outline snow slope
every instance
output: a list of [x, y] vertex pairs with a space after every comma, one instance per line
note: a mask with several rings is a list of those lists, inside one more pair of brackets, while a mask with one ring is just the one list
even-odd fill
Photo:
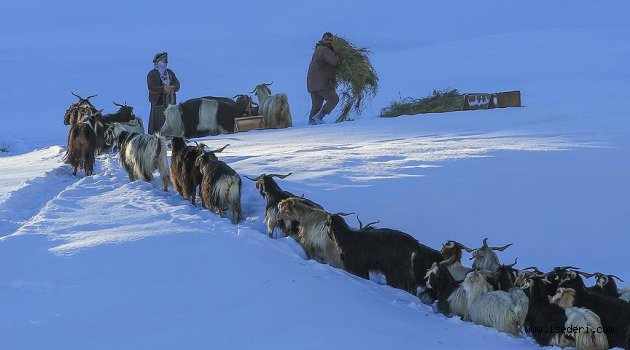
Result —
[[[167, 49], [183, 87], [180, 99], [210, 94], [231, 96], [264, 81], [288, 93], [296, 126], [286, 130], [266, 130], [205, 138], [211, 147], [231, 144], [220, 156], [241, 175], [294, 172], [278, 184], [291, 192], [305, 195], [331, 211], [355, 211], [366, 221], [381, 220], [380, 226], [401, 229], [436, 249], [449, 238], [476, 247], [488, 236], [491, 244], [515, 243], [500, 256], [505, 263], [518, 257], [520, 267], [536, 264], [543, 270], [559, 265], [579, 266], [584, 270], [630, 276], [627, 263], [630, 151], [630, 102], [625, 91], [630, 80], [627, 12], [629, 5], [619, 0], [605, 6], [579, 1], [508, 3], [494, 0], [483, 4], [451, 1], [395, 2], [328, 2], [310, 5], [278, 0], [263, 7], [257, 3], [96, 3], [88, 5], [73, 1], [47, 4], [10, 1], [0, 16], [0, 36], [7, 47], [0, 54], [0, 75], [12, 83], [0, 108], [6, 126], [0, 130], [0, 146], [12, 145], [0, 156], [0, 348], [7, 349], [338, 348], [386, 349], [407, 347], [456, 348], [537, 348], [531, 337], [515, 337], [436, 314], [414, 296], [306, 259], [302, 248], [290, 238], [269, 239], [264, 232], [264, 203], [250, 181], [243, 177], [244, 222], [236, 225], [151, 184], [129, 181], [114, 156], [99, 156], [94, 177], [73, 177], [61, 160], [68, 127], [62, 125], [63, 112], [74, 99], [69, 93], [96, 94], [96, 106], [108, 110], [110, 101], [127, 101], [142, 116], [149, 114], [143, 77], [155, 52]], [[311, 127], [303, 125], [309, 102], [303, 84], [313, 42], [327, 29], [370, 47], [382, 82], [379, 94], [360, 121]], [[445, 86], [468, 91], [522, 90], [525, 108], [453, 113], [382, 120], [373, 117], [396, 96], [420, 96]], [[167, 12], [170, 18], [162, 35], [155, 35], [155, 19]], [[350, 21], [340, 21], [346, 13], [354, 13]]]

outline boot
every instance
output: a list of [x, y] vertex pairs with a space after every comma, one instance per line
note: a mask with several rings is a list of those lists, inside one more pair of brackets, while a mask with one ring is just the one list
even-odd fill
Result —
[[321, 109], [318, 113], [313, 116], [312, 115], [309, 119], [309, 125], [318, 125], [323, 123], [323, 118], [326, 114], [325, 110], [323, 109]]

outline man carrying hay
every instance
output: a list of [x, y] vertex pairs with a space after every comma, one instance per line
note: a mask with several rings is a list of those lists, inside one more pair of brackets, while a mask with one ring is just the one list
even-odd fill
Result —
[[312, 100], [312, 106], [309, 118], [309, 125], [314, 125], [321, 124], [324, 116], [331, 113], [339, 101], [339, 97], [336, 92], [336, 77], [338, 68], [340, 64], [340, 58], [333, 48], [333, 35], [327, 31], [316, 45], [309, 67], [307, 78], [307, 88]]

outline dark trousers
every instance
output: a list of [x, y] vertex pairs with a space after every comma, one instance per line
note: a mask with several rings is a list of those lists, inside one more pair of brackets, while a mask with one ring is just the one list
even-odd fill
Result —
[[[335, 108], [339, 101], [339, 97], [336, 92], [334, 88], [333, 89], [323, 90], [312, 92], [310, 93], [312, 101], [312, 106], [310, 116], [314, 116], [316, 114], [322, 109], [322, 104], [325, 114], [329, 114]], [[324, 100], [326, 102], [324, 105]]]
[[153, 104], [151, 107], [147, 134], [152, 134], [156, 132], [159, 132], [161, 128], [165, 121], [164, 113], [166, 106], [162, 105], [154, 106]]

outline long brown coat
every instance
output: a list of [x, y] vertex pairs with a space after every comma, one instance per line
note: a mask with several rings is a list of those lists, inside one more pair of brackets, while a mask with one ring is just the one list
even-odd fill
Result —
[[320, 43], [317, 43], [309, 68], [307, 78], [307, 88], [309, 93], [318, 91], [334, 89], [336, 88], [336, 82], [335, 78], [340, 61], [339, 56], [329, 47]]
[[156, 69], [152, 69], [147, 75], [147, 82], [149, 94], [148, 98], [151, 105], [151, 109], [148, 128], [148, 133], [151, 134], [160, 130], [165, 120], [164, 111], [168, 104], [169, 103], [176, 104], [176, 93], [180, 88], [180, 83], [172, 70], [167, 69], [169, 76], [171, 85], [175, 86], [174, 92], [169, 97], [164, 93], [162, 80], [161, 80], [159, 71]]

